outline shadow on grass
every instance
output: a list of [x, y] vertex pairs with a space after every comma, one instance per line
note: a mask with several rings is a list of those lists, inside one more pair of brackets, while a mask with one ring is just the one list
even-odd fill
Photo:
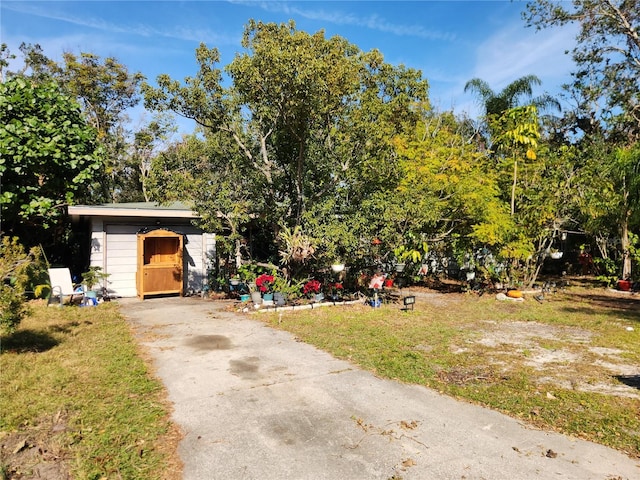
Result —
[[2, 338], [1, 345], [1, 352], [25, 353], [29, 352], [34, 353], [44, 352], [60, 344], [55, 338], [45, 332], [32, 330], [21, 330]]
[[567, 312], [576, 313], [590, 313], [596, 310], [606, 310], [610, 316], [618, 318], [623, 315], [627, 319], [640, 322], [640, 296], [626, 296], [608, 295], [585, 293], [575, 293], [572, 300], [585, 302], [585, 306], [573, 306], [565, 308]]
[[617, 375], [613, 378], [615, 378], [622, 383], [630, 387], [635, 388], [640, 390], [640, 375]]

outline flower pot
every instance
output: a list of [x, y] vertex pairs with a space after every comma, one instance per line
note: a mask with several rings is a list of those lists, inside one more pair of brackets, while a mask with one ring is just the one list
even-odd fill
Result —
[[248, 302], [251, 298], [251, 295], [247, 294], [244, 294], [240, 295], [240, 301], [244, 302]]
[[345, 266], [344, 264], [333, 264], [331, 267], [334, 272], [337, 273], [341, 272], [344, 270]]
[[263, 301], [273, 301], [274, 297], [273, 293], [264, 293], [262, 296]]
[[322, 302], [320, 301], [324, 300], [324, 294], [322, 293], [317, 293], [314, 298], [316, 302]]
[[466, 279], [467, 281], [471, 281], [475, 279], [476, 275], [476, 272], [474, 271], [468, 271], [470, 272], [466, 272]]
[[403, 273], [405, 269], [405, 264], [403, 263], [397, 263], [395, 267], [396, 272]]
[[618, 280], [617, 285], [618, 290], [623, 291], [630, 291], [631, 289], [631, 281], [629, 280], [624, 280], [620, 279], [622, 280]]
[[262, 297], [260, 292], [254, 291], [255, 292], [251, 292], [251, 298], [253, 303], [258, 305], [262, 303]]
[[393, 279], [386, 279], [384, 282], [384, 287], [391, 288], [389, 287], [393, 287]]
[[274, 304], [277, 306], [284, 306], [286, 303], [286, 299], [283, 293], [281, 292], [274, 292], [273, 297]]
[[85, 292], [82, 304], [84, 305], [88, 305], [95, 306], [98, 304], [97, 296], [97, 292], [90, 290], [89, 290]]
[[550, 257], [555, 260], [561, 259], [563, 256], [563, 252], [557, 251], [559, 252], [552, 252], [550, 253]]

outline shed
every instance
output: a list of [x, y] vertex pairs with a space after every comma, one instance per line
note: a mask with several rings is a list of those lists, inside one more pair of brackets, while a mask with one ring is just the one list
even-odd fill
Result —
[[69, 206], [69, 214], [75, 225], [89, 223], [90, 237], [89, 266], [98, 266], [108, 275], [106, 285], [109, 295], [117, 297], [141, 297], [163, 294], [182, 294], [202, 291], [207, 283], [207, 274], [215, 255], [215, 234], [202, 231], [192, 223], [198, 216], [186, 205], [179, 202], [163, 205], [152, 202]]

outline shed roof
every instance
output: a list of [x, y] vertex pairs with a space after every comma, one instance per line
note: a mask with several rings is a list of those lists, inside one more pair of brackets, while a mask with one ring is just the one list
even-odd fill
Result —
[[132, 202], [128, 203], [116, 203], [93, 205], [77, 205], [68, 207], [69, 215], [76, 217], [83, 216], [136, 217], [152, 217], [175, 218], [200, 218], [188, 204], [181, 202], [172, 202], [166, 205], [162, 205], [156, 202]]

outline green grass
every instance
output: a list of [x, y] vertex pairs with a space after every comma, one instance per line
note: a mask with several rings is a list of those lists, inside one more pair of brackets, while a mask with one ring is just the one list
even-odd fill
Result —
[[[115, 304], [103, 304], [96, 308], [48, 307], [42, 303], [33, 303], [31, 316], [25, 320], [14, 335], [2, 339], [0, 398], [0, 430], [5, 435], [26, 435], [41, 448], [45, 447], [64, 459], [74, 478], [89, 479], [117, 478], [136, 479], [168, 478], [165, 473], [171, 470], [171, 453], [167, 447], [173, 434], [161, 384], [150, 375], [126, 323], [119, 314]], [[10, 459], [0, 459], [5, 469]]]
[[[640, 299], [628, 297], [620, 299], [609, 296], [602, 290], [575, 288], [552, 296], [540, 304], [531, 298], [522, 303], [497, 301], [490, 295], [479, 297], [472, 295], [444, 294], [434, 302], [419, 297], [415, 312], [401, 312], [397, 304], [374, 309], [364, 306], [323, 308], [261, 317], [272, 326], [290, 331], [305, 341], [384, 377], [427, 386], [452, 396], [496, 409], [536, 426], [599, 442], [636, 456], [640, 455], [640, 399], [584, 390], [596, 385], [622, 386], [614, 373], [593, 361], [604, 358], [590, 351], [591, 347], [614, 349], [621, 352], [605, 361], [633, 365], [640, 376]], [[569, 356], [559, 358], [533, 366], [528, 364], [538, 355], [553, 355], [560, 353]], [[638, 389], [629, 388], [630, 393], [639, 395]]]

